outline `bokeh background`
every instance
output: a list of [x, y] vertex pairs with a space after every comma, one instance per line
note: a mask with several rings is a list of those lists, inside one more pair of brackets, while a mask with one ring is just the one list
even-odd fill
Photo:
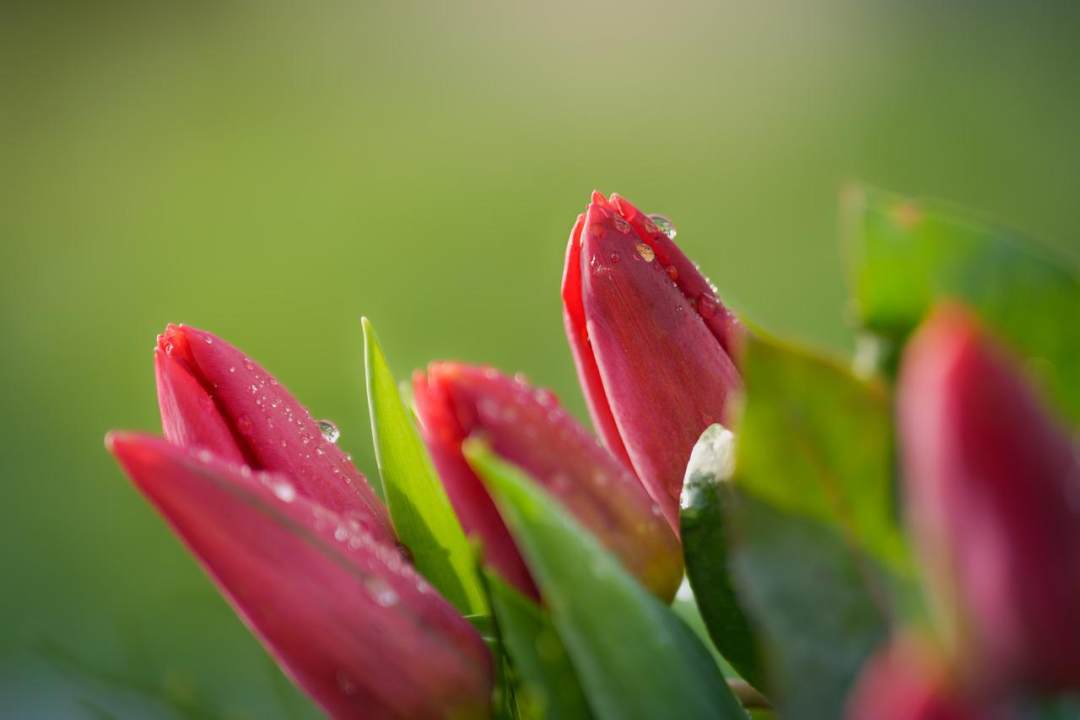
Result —
[[375, 472], [363, 393], [360, 315], [372, 317], [400, 377], [432, 358], [454, 357], [523, 371], [584, 414], [561, 329], [558, 289], [566, 234], [592, 188], [618, 192], [675, 220], [681, 244], [744, 315], [769, 330], [842, 353], [851, 345], [837, 232], [837, 193], [858, 178], [904, 192], [941, 196], [979, 209], [1077, 258], [1080, 246], [1080, 6], [1069, 2], [633, 3], [394, 2], [362, 3], [191, 2], [3, 3], [0, 13], [0, 379], [0, 717], [309, 717], [314, 711], [283, 679], [158, 518], [123, 478], [101, 444], [107, 428], [158, 429], [150, 359], [154, 335], [170, 320], [210, 328], [247, 350], [286, 383], [317, 415], [335, 419], [362, 470]]

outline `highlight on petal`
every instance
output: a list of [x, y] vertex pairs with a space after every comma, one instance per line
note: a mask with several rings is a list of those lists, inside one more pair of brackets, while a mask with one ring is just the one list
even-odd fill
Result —
[[1080, 550], [1080, 463], [1072, 436], [1047, 409], [1010, 356], [989, 339], [966, 309], [946, 304], [935, 310], [910, 342], [903, 359], [898, 389], [898, 405], [907, 513], [927, 574], [941, 627], [958, 662], [984, 684], [1021, 683], [1047, 688], [1080, 687]]
[[657, 595], [670, 600], [682, 578], [681, 551], [676, 537], [666, 523], [659, 508], [635, 476], [608, 453], [560, 405], [551, 392], [532, 388], [521, 376], [513, 379], [492, 369], [446, 362], [432, 364], [417, 384], [417, 405], [423, 423], [444, 461], [440, 468], [449, 483], [468, 487], [486, 499], [483, 510], [498, 514], [480, 479], [464, 461], [460, 443], [468, 437], [483, 437], [497, 455], [527, 472], [546, 488], [574, 517], [620, 559], [624, 566]]
[[270, 374], [234, 346], [207, 332], [186, 326], [170, 325], [158, 340], [155, 357], [161, 416], [166, 438], [180, 445], [207, 449], [228, 460], [243, 461], [253, 469], [286, 474], [301, 494], [333, 511], [352, 516], [383, 542], [392, 542], [394, 537], [387, 514], [365, 479], [331, 437], [324, 436], [322, 425]]
[[494, 676], [490, 656], [480, 636], [404, 561], [397, 549], [383, 544], [357, 522], [304, 498], [284, 475], [256, 471], [218, 459], [207, 450], [186, 449], [149, 436], [115, 432], [106, 443], [142, 493], [153, 503], [223, 591], [229, 602], [295, 681], [332, 717], [411, 718], [486, 718]]

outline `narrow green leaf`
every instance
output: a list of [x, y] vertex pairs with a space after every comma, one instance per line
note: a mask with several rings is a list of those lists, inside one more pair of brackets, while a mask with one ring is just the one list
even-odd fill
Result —
[[483, 577], [489, 603], [495, 616], [502, 644], [511, 660], [517, 687], [515, 694], [523, 717], [560, 719], [591, 718], [589, 706], [564, 646], [550, 619], [539, 606], [509, 586], [494, 573], [485, 572]]
[[370, 322], [366, 318], [362, 321], [365, 343], [365, 363], [369, 406], [376, 458], [390, 515], [399, 538], [410, 551], [416, 567], [440, 592], [464, 614], [483, 614], [487, 610], [483, 592], [476, 574], [472, 550], [401, 397]]
[[599, 718], [625, 719], [669, 717], [692, 718], [746, 718], [705, 646], [668, 607], [654, 598], [585, 530], [542, 489], [514, 467], [499, 460], [481, 442], [473, 440], [466, 444], [466, 456], [490, 489], [532, 571], [595, 714]]
[[697, 601], [697, 605], [714, 644], [727, 661], [752, 685], [765, 690], [765, 671], [757, 640], [750, 622], [738, 600], [730, 574], [729, 546], [725, 504], [730, 501], [731, 488], [729, 483], [734, 465], [734, 435], [720, 425], [713, 425], [704, 432], [691, 454], [684, 484], [681, 515], [681, 531], [687, 575]]
[[747, 401], [739, 427], [733, 493], [723, 499], [734, 548], [731, 564], [740, 601], [757, 623], [770, 660], [768, 689], [783, 718], [833, 718], [842, 716], [844, 702], [863, 662], [885, 636], [892, 615], [911, 601], [911, 562], [897, 516], [892, 478], [891, 416], [886, 394], [880, 385], [862, 381], [835, 363], [757, 336], [747, 340], [743, 366]]
[[849, 192], [844, 209], [857, 320], [866, 330], [884, 338], [895, 353], [932, 304], [943, 298], [957, 299], [976, 309], [987, 324], [1029, 360], [1030, 370], [1043, 382], [1048, 395], [1075, 424], [1080, 416], [1080, 324], [1061, 320], [1080, 315], [1080, 269], [1015, 233], [943, 203], [908, 198], [871, 188]]

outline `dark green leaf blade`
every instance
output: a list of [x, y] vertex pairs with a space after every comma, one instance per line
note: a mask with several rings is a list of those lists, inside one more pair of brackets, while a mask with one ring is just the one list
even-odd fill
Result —
[[516, 681], [516, 696], [524, 718], [581, 718], [586, 719], [591, 717], [589, 706], [564, 646], [549, 617], [533, 602], [502, 581], [496, 574], [485, 572], [483, 577], [489, 603], [495, 616], [504, 649], [510, 657]]
[[363, 318], [367, 390], [375, 451], [385, 497], [394, 527], [400, 540], [410, 549], [415, 566], [438, 590], [464, 614], [481, 614], [487, 611], [483, 590], [476, 575], [473, 552], [399, 393], [398, 386], [385, 359], [371, 323]]
[[681, 515], [681, 531], [687, 575], [700, 612], [714, 644], [727, 661], [752, 685], [760, 689], [765, 689], [765, 672], [757, 638], [749, 620], [739, 602], [730, 574], [730, 551], [725, 506], [730, 500], [732, 489], [729, 484], [734, 463], [734, 435], [720, 425], [713, 425], [705, 431], [692, 452], [684, 484]]
[[879, 384], [862, 381], [834, 362], [756, 336], [747, 341], [743, 367], [747, 401], [739, 427], [733, 497], [726, 503], [735, 549], [732, 565], [740, 600], [761, 630], [770, 660], [768, 690], [783, 717], [830, 718], [842, 716], [844, 702], [863, 662], [887, 632], [892, 616], [910, 603], [911, 561], [897, 517], [892, 476], [891, 416], [887, 395]]
[[549, 496], [514, 467], [497, 459], [480, 442], [472, 441], [466, 445], [466, 455], [493, 494], [538, 583], [596, 717], [602, 718], [746, 718], [705, 646], [669, 609], [644, 590], [605, 549]]
[[1029, 360], [1030, 366], [1059, 407], [1075, 424], [1080, 418], [1080, 324], [1066, 321], [1080, 314], [1080, 269], [1015, 233], [943, 203], [909, 198], [865, 187], [846, 195], [844, 213], [856, 314], [861, 327], [885, 339], [896, 351], [935, 301], [946, 298], [957, 299], [973, 307], [989, 326]]
[[884, 579], [867, 579], [869, 574], [882, 574], [872, 561], [860, 558], [839, 534], [817, 522], [779, 510], [750, 496], [739, 495], [732, 501], [738, 508], [730, 517], [739, 540], [734, 549], [731, 568], [743, 603], [758, 623], [768, 661], [768, 693], [780, 717], [801, 720], [832, 720], [843, 717], [843, 707], [864, 663], [886, 638], [889, 630], [889, 614], [873, 590], [873, 584], [884, 584]]

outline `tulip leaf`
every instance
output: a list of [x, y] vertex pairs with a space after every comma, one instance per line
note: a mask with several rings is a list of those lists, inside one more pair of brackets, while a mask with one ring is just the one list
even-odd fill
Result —
[[780, 510], [747, 494], [736, 493], [729, 508], [729, 519], [738, 538], [730, 562], [741, 601], [756, 621], [767, 660], [768, 681], [765, 689], [781, 717], [802, 720], [833, 720], [842, 716], [845, 702], [865, 662], [887, 637], [890, 620], [873, 587], [884, 583], [872, 561], [859, 557], [841, 534], [813, 520]]
[[687, 575], [702, 618], [716, 648], [741, 676], [758, 688], [764, 688], [765, 676], [759, 646], [750, 622], [738, 600], [730, 575], [728, 530], [725, 519], [725, 502], [730, 500], [730, 478], [734, 463], [734, 434], [719, 425], [713, 425], [704, 432], [691, 454], [683, 489], [681, 519], [681, 530]]
[[538, 605], [508, 585], [495, 573], [485, 572], [483, 576], [489, 604], [493, 611], [502, 647], [510, 658], [516, 683], [516, 699], [522, 717], [529, 719], [538, 718], [591, 718], [589, 706], [564, 646], [550, 619]]
[[906, 198], [872, 188], [852, 192], [845, 201], [845, 223], [851, 260], [851, 273], [857, 318], [862, 327], [883, 339], [895, 352], [926, 314], [931, 305], [941, 299], [955, 299], [972, 307], [994, 331], [1027, 359], [1030, 367], [1061, 411], [1076, 424], [1080, 418], [1080, 324], [1061, 320], [1080, 315], [1080, 269], [1018, 234], [943, 203]]
[[596, 718], [627, 719], [677, 716], [681, 718], [746, 718], [745, 714], [702, 641], [665, 605], [650, 595], [594, 537], [577, 523], [548, 493], [517, 469], [494, 456], [480, 440], [470, 440], [465, 445], [466, 456], [479, 476], [485, 481], [534, 575]]
[[911, 562], [897, 518], [891, 467], [891, 416], [887, 396], [879, 384], [863, 381], [831, 361], [758, 337], [747, 339], [743, 366], [746, 400], [736, 443], [736, 460], [732, 492], [723, 499], [733, 550], [729, 556], [740, 603], [750, 614], [761, 633], [769, 664], [768, 691], [784, 717], [827, 718], [842, 717], [844, 700], [863, 662], [884, 637], [894, 611], [910, 602]]
[[411, 552], [414, 565], [423, 576], [464, 614], [483, 614], [487, 609], [483, 590], [476, 574], [472, 548], [456, 516], [408, 411], [401, 399], [396, 381], [390, 371], [371, 323], [366, 318], [362, 320], [365, 343], [365, 362], [368, 398], [376, 458], [390, 515], [398, 537]]

